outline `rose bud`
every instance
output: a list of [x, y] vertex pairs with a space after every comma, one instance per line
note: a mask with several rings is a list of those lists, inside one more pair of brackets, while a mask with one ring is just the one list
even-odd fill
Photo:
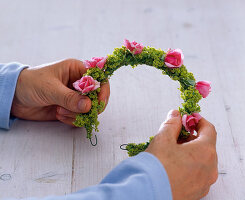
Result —
[[195, 87], [199, 92], [202, 96], [204, 98], [206, 98], [211, 91], [211, 82], [207, 81], [201, 81], [197, 82]]
[[183, 65], [183, 61], [184, 57], [183, 53], [181, 49], [176, 49], [172, 50], [170, 48], [167, 52], [167, 53], [164, 60], [166, 66], [170, 68], [178, 68], [182, 66]]
[[192, 115], [188, 115], [186, 114], [182, 116], [182, 123], [185, 128], [185, 130], [191, 133], [192, 135], [194, 132], [194, 130], [196, 130], [197, 125], [200, 119], [202, 118], [200, 114], [198, 113], [192, 113]]
[[106, 57], [94, 57], [90, 60], [92, 61], [88, 60], [83, 61], [84, 64], [87, 69], [91, 68], [95, 68], [96, 66], [101, 69], [103, 68], [107, 60], [108, 56], [104, 56]]
[[125, 39], [124, 42], [125, 47], [134, 54], [134, 55], [139, 54], [141, 53], [144, 47], [143, 45], [136, 42], [135, 41], [131, 42], [129, 40]]
[[79, 80], [78, 80], [73, 83], [73, 87], [77, 90], [81, 92], [83, 93], [81, 94], [85, 94], [91, 91], [93, 91], [100, 87], [100, 81], [99, 83], [96, 79], [95, 81], [91, 76], [85, 76], [83, 77]]

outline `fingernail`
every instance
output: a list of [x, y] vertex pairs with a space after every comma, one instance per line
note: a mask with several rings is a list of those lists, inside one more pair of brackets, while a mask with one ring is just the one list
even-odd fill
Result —
[[87, 103], [86, 99], [81, 99], [78, 103], [78, 108], [80, 111], [84, 111], [86, 109]]
[[171, 112], [170, 110], [167, 116], [167, 119], [169, 119], [177, 117], [180, 115], [179, 111], [175, 110], [171, 110]]

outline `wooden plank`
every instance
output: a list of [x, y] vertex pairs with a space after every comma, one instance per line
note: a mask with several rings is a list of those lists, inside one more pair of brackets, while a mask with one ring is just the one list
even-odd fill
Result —
[[0, 192], [0, 198], [14, 197], [21, 198], [35, 196], [42, 197], [48, 195], [55, 194], [60, 195], [71, 192], [71, 178], [73, 142], [73, 136], [70, 132], [70, 128], [57, 122], [45, 122], [17, 121], [9, 132], [0, 130]]
[[[244, 52], [245, 47], [244, 42], [245, 26], [242, 20], [245, 16], [242, 10], [244, 6], [244, 2], [240, 1], [235, 1], [227, 5], [228, 4], [219, 6], [215, 2], [213, 6], [218, 8], [216, 12], [217, 14], [217, 19], [211, 23], [209, 23], [209, 27], [212, 32], [209, 36], [210, 40], [211, 52], [213, 56], [214, 64], [216, 65], [218, 77], [220, 80], [221, 89], [223, 96], [223, 100], [226, 113], [225, 114], [228, 121], [230, 138], [231, 144], [223, 144], [225, 151], [223, 160], [226, 165], [222, 166], [227, 169], [227, 174], [224, 174], [223, 181], [226, 197], [229, 195], [234, 199], [244, 199], [245, 193], [244, 189], [245, 187], [245, 166], [244, 162], [245, 154], [245, 141], [242, 130], [243, 114], [245, 111], [245, 107], [243, 99], [244, 96], [245, 86], [243, 82], [245, 79], [244, 67], [245, 59], [242, 52]], [[228, 179], [227, 175], [230, 175], [233, 183], [229, 186], [227, 183]], [[230, 12], [231, 9], [235, 12]], [[233, 150], [233, 155], [230, 154]]]
[[[36, 196], [40, 197], [50, 195], [62, 195], [71, 192], [73, 136], [70, 132], [70, 128], [57, 122], [37, 122], [17, 121], [9, 132], [0, 131], [0, 175], [2, 179], [0, 181], [0, 199], [7, 197], [14, 197], [18, 198]], [[66, 52], [71, 51], [64, 41], [66, 37], [75, 39], [72, 35], [76, 28], [73, 23], [77, 23], [72, 19], [76, 5], [76, 1], [59, 4], [59, 9], [57, 9], [57, 1], [39, 1], [33, 2], [28, 0], [23, 2], [13, 1], [14, 2], [1, 1], [0, 6], [2, 10], [0, 13], [0, 62], [18, 61], [32, 65], [36, 65], [62, 58], [72, 55]], [[69, 42], [76, 44], [70, 38]], [[71, 18], [63, 14], [67, 13]], [[67, 51], [62, 53], [62, 50]]]

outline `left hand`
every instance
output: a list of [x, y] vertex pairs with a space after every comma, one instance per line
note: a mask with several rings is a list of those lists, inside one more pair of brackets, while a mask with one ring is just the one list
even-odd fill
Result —
[[[71, 89], [72, 88], [72, 83], [81, 78], [87, 70], [81, 61], [73, 59], [67, 59], [67, 60], [45, 65], [25, 69], [21, 72], [17, 82], [15, 94], [12, 105], [11, 112], [12, 115], [22, 119], [43, 121], [50, 120], [59, 120], [64, 123], [72, 125], [75, 120], [77, 114], [81, 113], [85, 113], [89, 111], [91, 107], [91, 101], [88, 96], [81, 95], [77, 92]], [[109, 81], [101, 85], [101, 90], [98, 95], [99, 101], [104, 101], [107, 106], [110, 93]]]

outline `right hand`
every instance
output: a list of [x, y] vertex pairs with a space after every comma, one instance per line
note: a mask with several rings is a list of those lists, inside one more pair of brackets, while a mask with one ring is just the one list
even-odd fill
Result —
[[209, 122], [203, 118], [199, 121], [197, 129], [198, 136], [184, 143], [180, 144], [178, 142], [179, 134], [182, 126], [180, 113], [175, 110], [169, 112], [167, 119], [160, 127], [158, 135], [155, 136], [146, 151], [152, 154], [158, 158], [164, 167], [168, 175], [174, 200], [197, 200], [207, 195], [211, 185], [215, 183], [218, 177], [216, 145], [216, 134], [215, 127]]

